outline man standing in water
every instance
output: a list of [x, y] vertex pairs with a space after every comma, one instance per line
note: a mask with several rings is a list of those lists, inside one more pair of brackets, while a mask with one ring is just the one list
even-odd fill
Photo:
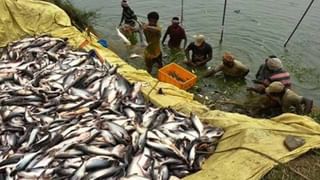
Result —
[[261, 65], [257, 73], [256, 74], [256, 80], [254, 80], [254, 86], [252, 87], [248, 87], [247, 90], [249, 91], [253, 91], [262, 94], [266, 93], [265, 92], [265, 88], [275, 81], [280, 81], [286, 88], [290, 88], [291, 87], [290, 74], [283, 67], [282, 63], [280, 59], [273, 55], [271, 55], [266, 59], [264, 64]]
[[[131, 43], [133, 45], [137, 44], [137, 37], [135, 32], [137, 32], [138, 31], [136, 27], [135, 27], [136, 25], [137, 17], [132, 9], [130, 8], [127, 0], [122, 0], [121, 5], [123, 9], [122, 14], [121, 20], [119, 24], [119, 27], [121, 27], [121, 30]], [[123, 21], [125, 23], [122, 25]]]
[[153, 65], [156, 63], [158, 64], [158, 68], [160, 68], [163, 66], [162, 59], [162, 55], [160, 47], [161, 29], [159, 25], [157, 23], [159, 19], [159, 15], [157, 12], [153, 11], [154, 12], [150, 12], [147, 16], [148, 19], [148, 23], [144, 23], [143, 26], [144, 33], [147, 41], [148, 45], [145, 49], [144, 54], [145, 62], [148, 73], [151, 73]]
[[172, 51], [177, 51], [181, 50], [180, 45], [182, 40], [184, 40], [184, 44], [183, 48], [185, 49], [186, 48], [187, 40], [186, 34], [184, 29], [179, 25], [179, 18], [177, 17], [173, 17], [172, 20], [172, 25], [170, 25], [167, 29], [165, 34], [162, 40], [162, 44], [164, 44], [168, 34], [169, 36], [168, 46], [171, 50]]
[[[185, 61], [186, 64], [193, 67], [197, 67], [206, 65], [206, 63], [212, 59], [212, 54], [213, 54], [211, 45], [205, 42], [205, 38], [204, 35], [200, 35], [202, 34], [194, 36], [195, 41], [190, 43], [186, 49], [185, 52], [186, 57], [187, 61]], [[189, 51], [192, 51], [192, 55], [190, 59], [190, 56]]]
[[239, 61], [235, 59], [234, 55], [228, 52], [225, 52], [222, 59], [222, 64], [219, 65], [215, 68], [211, 70], [206, 73], [205, 77], [208, 77], [215, 74], [219, 72], [221, 72], [226, 76], [237, 78], [244, 78], [249, 72], [249, 71], [248, 67], [243, 64]]
[[277, 102], [281, 107], [283, 113], [290, 112], [296, 113], [299, 114], [307, 114], [311, 112], [313, 104], [313, 101], [309, 99], [302, 96], [300, 96], [291, 90], [285, 87], [285, 86], [282, 82], [278, 81], [273, 81], [265, 90], [265, 91], [268, 97]]

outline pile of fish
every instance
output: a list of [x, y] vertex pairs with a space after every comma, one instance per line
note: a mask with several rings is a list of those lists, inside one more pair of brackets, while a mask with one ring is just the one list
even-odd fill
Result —
[[140, 91], [141, 83], [130, 84], [116, 72], [118, 67], [101, 62], [91, 53], [71, 49], [66, 40], [47, 36], [27, 38], [10, 43], [2, 52], [0, 65], [0, 179], [142, 179], [168, 179], [181, 178], [200, 169], [204, 159], [213, 153], [219, 139], [224, 134], [223, 129], [202, 124], [196, 115], [187, 116], [170, 108], [158, 108], [145, 101]]

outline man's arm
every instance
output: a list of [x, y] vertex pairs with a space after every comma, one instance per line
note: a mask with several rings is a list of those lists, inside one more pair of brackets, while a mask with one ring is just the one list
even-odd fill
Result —
[[189, 44], [187, 48], [185, 50], [185, 54], [187, 61], [188, 61], [192, 60], [190, 58], [190, 52], [189, 52], [191, 49], [191, 44]]
[[305, 97], [299, 96], [297, 95], [295, 98], [294, 96], [290, 98], [290, 102], [294, 107], [297, 114], [303, 114], [303, 110], [302, 106], [304, 103], [303, 104], [304, 98]]
[[164, 44], [167, 37], [169, 28], [167, 28], [167, 29], [162, 40], [162, 44]]
[[143, 24], [144, 29], [151, 32], [161, 33], [161, 28], [158, 26], [151, 26], [147, 24]]
[[223, 67], [223, 64], [218, 65], [215, 69], [214, 67], [213, 69], [208, 71], [204, 76], [204, 77], [208, 77], [214, 75], [219, 72], [222, 71]]
[[264, 63], [262, 66], [261, 64], [255, 76], [257, 80], [263, 80], [265, 78], [263, 74], [265, 67]]
[[183, 48], [185, 49], [187, 44], [187, 37], [186, 37], [182, 40], [184, 40], [184, 44]]
[[281, 110], [282, 108], [282, 113], [285, 113], [290, 112], [290, 106], [292, 106], [288, 103], [284, 102], [282, 104]]
[[300, 104], [296, 104], [295, 107], [296, 109], [296, 113], [302, 115], [300, 114], [304, 114], [303, 113], [302, 105]]
[[124, 17], [123, 12], [121, 18], [119, 25], [120, 27], [123, 21], [124, 21]]
[[183, 32], [183, 36], [184, 44], [183, 48], [185, 49], [187, 44], [187, 37], [184, 29], [182, 27]]

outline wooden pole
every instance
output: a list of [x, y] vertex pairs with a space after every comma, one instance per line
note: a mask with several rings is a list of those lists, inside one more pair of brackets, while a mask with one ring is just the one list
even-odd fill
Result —
[[227, 2], [227, 0], [225, 0], [224, 7], [223, 16], [221, 29], [221, 33], [220, 42], [219, 43], [221, 44], [223, 40], [224, 30], [225, 17]]
[[181, 0], [181, 24], [183, 24], [183, 20], [184, 6], [184, 0]]
[[299, 26], [305, 16], [309, 10], [312, 5], [314, 1], [315, 0], [311, 0], [311, 1], [308, 6], [304, 13], [297, 24], [287, 40], [284, 45], [284, 47], [286, 47], [291, 38]]

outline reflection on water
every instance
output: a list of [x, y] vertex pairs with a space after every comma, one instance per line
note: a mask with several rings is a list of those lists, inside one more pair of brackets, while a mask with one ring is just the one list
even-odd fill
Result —
[[[280, 1], [276, 0], [267, 0], [263, 1], [249, 0], [244, 1], [240, 0], [235, 0], [228, 3], [224, 33], [225, 33], [223, 44], [219, 45], [221, 26], [221, 21], [224, 1], [200, 0], [196, 1], [192, 0], [184, 0], [184, 20], [183, 24], [188, 35], [189, 43], [193, 34], [202, 33], [207, 36], [207, 41], [213, 46], [214, 52], [214, 59], [208, 63], [208, 66], [214, 66], [221, 63], [221, 57], [224, 51], [231, 51], [241, 61], [249, 66], [250, 70], [249, 74], [244, 82], [226, 79], [222, 76], [217, 76], [204, 79], [201, 78], [205, 70], [194, 70], [199, 78], [195, 88], [191, 89], [191, 92], [203, 94], [211, 99], [215, 99], [217, 95], [224, 98], [238, 102], [250, 101], [251, 95], [246, 92], [246, 84], [250, 85], [255, 73], [260, 65], [266, 57], [272, 54], [276, 55], [281, 58], [286, 69], [291, 73], [293, 82], [293, 88], [302, 95], [313, 98], [318, 106], [320, 103], [320, 92], [319, 67], [320, 63], [319, 59], [320, 55], [320, 11], [316, 10], [320, 8], [320, 2], [316, 1], [303, 21], [296, 33], [288, 44], [287, 49], [283, 49], [283, 44], [300, 18], [308, 4], [310, 0], [284, 0]], [[89, 10], [102, 9], [99, 11], [100, 17], [97, 21], [97, 29], [109, 41], [112, 50], [129, 63], [138, 68], [144, 68], [144, 62], [142, 58], [129, 59], [129, 55], [133, 52], [139, 54], [143, 54], [143, 48], [137, 47], [131, 48], [125, 47], [116, 35], [115, 28], [119, 22], [121, 13], [120, 0], [74, 0], [72, 1], [77, 7]], [[170, 21], [173, 16], [180, 16], [180, 5], [181, 1], [163, 0], [132, 0], [129, 2], [141, 21], [146, 21], [146, 14], [151, 11], [156, 9], [160, 14], [160, 24], [164, 32]], [[182, 54], [172, 55], [168, 49], [164, 46], [163, 50], [168, 56], [164, 58], [166, 63], [175, 62], [181, 65], [184, 58]]]

